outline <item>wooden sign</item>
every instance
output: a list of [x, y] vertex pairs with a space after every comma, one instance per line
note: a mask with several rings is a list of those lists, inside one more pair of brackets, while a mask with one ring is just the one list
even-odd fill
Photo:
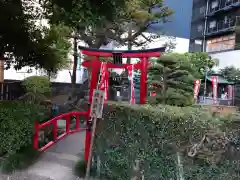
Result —
[[102, 118], [102, 114], [104, 102], [105, 95], [104, 91], [98, 90], [95, 89], [93, 93], [93, 97], [91, 106], [91, 110], [90, 115], [91, 117]]

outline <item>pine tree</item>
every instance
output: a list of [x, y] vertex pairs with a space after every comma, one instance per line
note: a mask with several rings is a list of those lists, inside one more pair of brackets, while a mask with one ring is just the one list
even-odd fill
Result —
[[[158, 104], [158, 103], [174, 105], [178, 105], [182, 106], [186, 104], [191, 104], [192, 100], [193, 84], [193, 78], [190, 73], [187, 69], [185, 65], [183, 60], [180, 60], [177, 56], [171, 55], [165, 55], [153, 61], [153, 62], [149, 70], [149, 83], [148, 81], [150, 91], [154, 91], [158, 94], [154, 97], [151, 97], [149, 102]], [[151, 86], [155, 84], [155, 88]]]
[[136, 70], [134, 72], [133, 83], [134, 81], [134, 88], [138, 90], [140, 90], [140, 71]]

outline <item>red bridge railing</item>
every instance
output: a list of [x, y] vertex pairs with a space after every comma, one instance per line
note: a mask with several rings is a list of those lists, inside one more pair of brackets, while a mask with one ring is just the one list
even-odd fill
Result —
[[[41, 152], [42, 151], [44, 151], [49, 148], [59, 140], [66, 136], [66, 135], [86, 129], [84, 126], [84, 128], [80, 128], [80, 116], [88, 116], [88, 112], [70, 112], [68, 113], [62, 114], [44, 123], [40, 124], [36, 121], [35, 124], [35, 132], [33, 142], [34, 148]], [[50, 126], [53, 125], [52, 131], [53, 135], [53, 140], [47, 143], [47, 144], [40, 148], [39, 145], [39, 131], [45, 127]], [[60, 120], [65, 119], [66, 123], [66, 127], [65, 132], [58, 136], [57, 134], [58, 132], [58, 120], [62, 119]], [[70, 123], [71, 117], [75, 117], [76, 119], [75, 129], [71, 130], [70, 127]]]

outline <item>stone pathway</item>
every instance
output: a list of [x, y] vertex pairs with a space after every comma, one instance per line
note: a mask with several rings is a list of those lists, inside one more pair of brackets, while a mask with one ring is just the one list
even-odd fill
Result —
[[76, 177], [73, 172], [75, 166], [77, 161], [83, 157], [84, 150], [85, 132], [79, 132], [67, 136], [54, 145], [49, 149], [45, 152], [42, 155], [37, 162], [27, 169], [21, 172], [16, 172], [11, 175], [6, 175], [0, 176], [0, 180], [80, 180], [80, 178]]

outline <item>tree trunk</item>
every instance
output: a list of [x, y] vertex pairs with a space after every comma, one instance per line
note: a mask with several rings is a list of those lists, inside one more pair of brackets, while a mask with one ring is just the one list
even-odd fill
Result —
[[76, 83], [76, 79], [77, 67], [78, 61], [77, 46], [77, 39], [78, 38], [74, 37], [74, 56], [73, 69], [71, 77], [72, 88], [73, 92], [75, 89]]
[[4, 56], [3, 58], [0, 54], [0, 82], [4, 82]]
[[[130, 23], [128, 31], [128, 38], [132, 37], [132, 27]], [[129, 39], [128, 44], [128, 50], [132, 50], [132, 43]], [[128, 57], [127, 59], [127, 63], [130, 64], [131, 62], [131, 58]]]

